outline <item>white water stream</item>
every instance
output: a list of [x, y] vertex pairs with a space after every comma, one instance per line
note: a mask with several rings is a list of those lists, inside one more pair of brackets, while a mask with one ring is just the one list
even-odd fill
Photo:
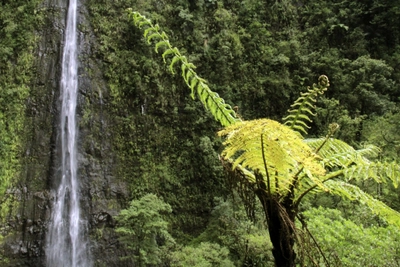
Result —
[[61, 151], [60, 182], [58, 189], [54, 194], [54, 200], [52, 208], [51, 220], [49, 225], [46, 242], [46, 267], [88, 267], [92, 266], [89, 254], [88, 241], [85, 234], [87, 225], [86, 221], [81, 218], [80, 205], [80, 196], [79, 183], [77, 175], [78, 162], [77, 159], [77, 135], [76, 112], [78, 85], [78, 78], [77, 71], [78, 67], [77, 46], [77, 0], [69, 0], [67, 23], [66, 29], [62, 62], [61, 89], [61, 100], [62, 102], [60, 124]]

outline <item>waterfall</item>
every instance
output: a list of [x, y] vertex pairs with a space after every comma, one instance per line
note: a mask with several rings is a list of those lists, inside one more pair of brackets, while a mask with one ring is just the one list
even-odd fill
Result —
[[60, 183], [58, 188], [54, 195], [51, 218], [49, 225], [47, 237], [46, 256], [46, 265], [49, 267], [87, 267], [92, 265], [90, 259], [88, 248], [88, 241], [85, 234], [86, 230], [86, 222], [81, 217], [79, 201], [80, 203], [79, 183], [77, 175], [77, 136], [76, 113], [78, 86], [78, 78], [77, 71], [78, 67], [77, 46], [77, 0], [69, 0], [69, 4], [66, 27], [62, 63], [62, 70], [60, 86], [61, 90], [60, 96], [62, 101], [60, 124], [61, 152]]

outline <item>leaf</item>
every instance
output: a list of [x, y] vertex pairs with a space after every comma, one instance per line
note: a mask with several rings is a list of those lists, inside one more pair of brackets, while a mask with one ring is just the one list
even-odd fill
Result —
[[181, 58], [179, 56], [175, 55], [172, 60], [170, 64], [169, 68], [172, 74], [175, 74], [175, 72], [173, 68], [174, 64], [180, 60]]
[[288, 111], [289, 115], [283, 118], [284, 124], [297, 131], [300, 133], [307, 134], [306, 129], [310, 128], [307, 123], [312, 122], [309, 116], [317, 116], [312, 110], [314, 110], [317, 96], [324, 93], [329, 85], [329, 81], [326, 75], [321, 75], [319, 78], [320, 85], [318, 86], [314, 84], [312, 89], [308, 88], [307, 92], [301, 94], [301, 96], [291, 105], [291, 109]]
[[396, 188], [398, 185], [400, 174], [400, 166], [395, 162], [387, 163], [389, 162], [371, 162], [367, 161], [363, 164], [357, 163], [359, 164], [351, 166], [345, 169], [343, 173], [347, 181], [354, 180], [362, 181], [363, 180], [374, 179], [378, 183], [384, 183], [391, 182]]
[[138, 27], [140, 28], [145, 25], [150, 25], [151, 27], [151, 22], [146, 19], [144, 21], [143, 19], [140, 23], [139, 21]]
[[191, 95], [195, 96], [194, 95], [195, 88], [198, 83], [198, 80], [196, 76], [194, 76], [191, 81], [190, 85], [191, 91]]
[[174, 49], [170, 48], [166, 50], [165, 50], [163, 54], [162, 53], [162, 57], [165, 64], [166, 62], [166, 56], [171, 54], [175, 54], [175, 53]]
[[185, 74], [184, 78], [187, 84], [191, 83], [190, 82], [190, 77], [194, 76], [193, 75], [193, 73], [190, 69], [186, 72], [186, 76]]
[[358, 201], [362, 204], [368, 206], [373, 213], [385, 219], [389, 223], [400, 227], [400, 213], [392, 209], [382, 202], [376, 199], [370, 195], [366, 193], [356, 186], [342, 181], [335, 180], [329, 180], [325, 184], [329, 189], [331, 193], [350, 200], [354, 200]]
[[314, 149], [319, 149], [318, 154], [323, 160], [323, 165], [330, 167], [337, 167], [346, 168], [352, 164], [359, 165], [365, 165], [371, 163], [365, 156], [375, 156], [379, 152], [379, 148], [375, 146], [371, 145], [359, 150], [354, 149], [353, 147], [342, 141], [334, 138], [310, 138], [303, 141]]
[[[167, 34], [163, 31], [159, 34], [160, 26], [157, 24], [153, 26], [150, 21], [137, 12], [133, 12], [133, 19], [136, 26], [138, 21], [143, 20], [138, 25], [148, 25], [149, 27], [144, 31], [144, 35], [149, 43], [152, 38], [159, 38], [163, 39], [155, 44], [155, 51], [158, 52], [159, 47], [165, 46], [166, 50], [162, 55], [164, 63], [166, 63], [166, 56], [174, 54], [174, 56], [171, 61], [169, 68], [172, 74], [175, 74], [174, 65], [176, 62], [181, 61], [182, 75], [187, 85], [191, 90], [191, 95], [193, 99], [195, 98], [194, 93], [194, 89], [197, 83], [197, 91], [204, 106], [208, 110], [209, 110], [216, 120], [220, 122], [222, 126], [227, 126], [239, 121], [241, 119], [236, 118], [236, 114], [232, 109], [230, 105], [225, 104], [224, 100], [207, 86], [206, 80], [198, 76], [194, 69], [196, 68], [194, 64], [189, 62], [185, 56], [181, 55], [178, 48], [170, 46]], [[128, 10], [128, 13], [132, 14], [132, 10]], [[196, 80], [194, 82], [193, 80], [195, 76]]]
[[[285, 194], [294, 180], [294, 176], [303, 168], [308, 172], [310, 176], [317, 175], [322, 175], [326, 172], [315, 156], [311, 148], [306, 145], [299, 134], [288, 127], [272, 120], [264, 119], [256, 120], [240, 122], [226, 128], [218, 133], [218, 135], [227, 137], [224, 143], [225, 147], [221, 155], [225, 158], [232, 159], [234, 169], [239, 165], [252, 171], [258, 170], [264, 177], [267, 177], [267, 170], [269, 176], [274, 177], [279, 180], [279, 184], [283, 187], [278, 189], [283, 191], [281, 192]], [[260, 139], [261, 135], [263, 139], [265, 160], [267, 164], [267, 169], [264, 168], [264, 163], [262, 155], [262, 149]]]
[[182, 77], [185, 77], [185, 73], [187, 68], [187, 64], [183, 63], [182, 64], [181, 66], [182, 74], [181, 73]]
[[[154, 28], [150, 27], [148, 28], [144, 31], [143, 37], [144, 36], [146, 39], [147, 37], [147, 36], [149, 33], [154, 31]], [[148, 43], [150, 43], [149, 41]]]
[[[148, 36], [147, 39], [148, 44], [150, 44], [152, 39], [155, 38], [160, 37], [160, 35], [157, 31], [156, 33], [154, 33]], [[157, 53], [157, 48], [158, 46], [157, 47], [158, 42], [156, 45], [156, 51]]]
[[197, 87], [197, 92], [202, 103], [205, 105], [205, 102], [207, 98], [209, 95], [207, 94], [207, 90], [204, 88], [208, 88], [208, 86], [202, 82], [200, 80]]
[[155, 50], [158, 54], [158, 48], [162, 46], [167, 46], [167, 48], [171, 48], [171, 44], [170, 46], [168, 39], [167, 41], [162, 41], [158, 42], [155, 46]]
[[163, 40], [165, 39], [169, 39], [168, 38], [167, 34], [163, 31], [162, 30], [161, 37]]

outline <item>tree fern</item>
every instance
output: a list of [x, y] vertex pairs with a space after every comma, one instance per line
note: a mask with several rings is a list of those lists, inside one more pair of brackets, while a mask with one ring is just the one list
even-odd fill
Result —
[[[344, 142], [331, 137], [338, 126], [332, 125], [327, 137], [318, 139], [303, 139], [300, 133], [289, 126], [267, 119], [244, 121], [230, 126], [219, 132], [220, 136], [226, 137], [222, 154], [224, 165], [229, 167], [233, 178], [245, 180], [238, 182], [242, 185], [247, 185], [255, 191], [263, 206], [269, 227], [271, 237], [276, 253], [276, 258], [287, 258], [288, 266], [294, 266], [293, 253], [289, 251], [292, 247], [295, 230], [292, 226], [300, 204], [306, 195], [312, 192], [326, 192], [352, 200], [356, 200], [370, 208], [372, 212], [380, 216], [389, 222], [400, 226], [400, 214], [361, 190], [360, 188], [350, 183], [353, 180], [365, 180], [372, 179], [379, 183], [390, 182], [397, 187], [400, 170], [398, 163], [374, 162], [367, 157], [377, 157], [380, 149], [371, 145], [358, 150]], [[285, 245], [279, 245], [281, 241]]]
[[[167, 34], [139, 13], [127, 10], [136, 26], [144, 29], [144, 36], [149, 44], [154, 40], [156, 53], [163, 48], [162, 58], [166, 64], [169, 60], [169, 70], [174, 73], [175, 64], [180, 64], [182, 77], [189, 88], [194, 99], [196, 93], [203, 104], [223, 126], [228, 126], [217, 134], [225, 138], [223, 151], [220, 158], [224, 166], [228, 168], [228, 172], [239, 185], [238, 189], [246, 193], [252, 191], [259, 199], [263, 207], [268, 224], [270, 237], [274, 247], [273, 253], [277, 266], [295, 266], [294, 244], [295, 240], [295, 219], [298, 212], [298, 207], [304, 197], [310, 192], [323, 191], [356, 201], [368, 206], [374, 213], [384, 217], [387, 221], [400, 227], [400, 214], [350, 183], [354, 180], [374, 179], [377, 183], [392, 182], [397, 188], [400, 171], [397, 163], [374, 162], [367, 157], [375, 157], [379, 151], [378, 147], [370, 146], [357, 150], [343, 141], [332, 138], [334, 133], [339, 127], [333, 123], [326, 138], [314, 139], [304, 139], [302, 135], [306, 134], [314, 112], [317, 97], [325, 92], [329, 86], [329, 80], [325, 75], [319, 76], [319, 82], [299, 97], [291, 107], [288, 116], [283, 119], [284, 124], [272, 120], [264, 119], [244, 121], [236, 117], [235, 111], [216, 93], [211, 91], [206, 81], [197, 75], [195, 68], [179, 50], [170, 44]], [[248, 189], [243, 189], [244, 184]]]
[[167, 63], [167, 59], [170, 58], [169, 69], [174, 75], [175, 71], [174, 68], [176, 64], [180, 64], [181, 68], [181, 74], [185, 82], [190, 89], [192, 98], [194, 99], [196, 93], [203, 104], [205, 108], [209, 110], [216, 120], [220, 122], [224, 127], [235, 123], [241, 120], [236, 115], [236, 113], [217, 93], [212, 91], [209, 87], [206, 80], [198, 76], [198, 75], [195, 71], [195, 65], [189, 62], [185, 56], [181, 54], [178, 48], [172, 46], [166, 33], [160, 29], [158, 24], [153, 25], [151, 21], [144, 16], [137, 12], [132, 11], [132, 9], [128, 9], [128, 13], [137, 28], [144, 28], [144, 36], [149, 44], [153, 41], [155, 42], [155, 50], [157, 54], [160, 49], [164, 50], [162, 56], [164, 63]]
[[318, 82], [318, 87], [315, 83], [312, 89], [308, 87], [308, 91], [300, 94], [302, 95], [291, 105], [291, 109], [289, 109], [289, 115], [283, 118], [284, 124], [290, 127], [290, 128], [303, 134], [307, 134], [307, 129], [309, 129], [308, 123], [312, 122], [310, 117], [316, 115], [314, 112], [315, 104], [317, 97], [325, 92], [329, 86], [329, 78], [325, 75], [320, 75]]

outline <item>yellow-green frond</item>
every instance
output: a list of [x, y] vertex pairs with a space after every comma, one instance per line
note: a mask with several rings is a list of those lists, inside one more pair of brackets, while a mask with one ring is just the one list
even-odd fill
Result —
[[336, 180], [329, 180], [325, 184], [329, 189], [331, 193], [347, 199], [352, 200], [358, 201], [362, 204], [368, 206], [373, 213], [379, 216], [384, 219], [389, 223], [400, 227], [400, 213], [392, 209], [382, 202], [376, 199], [363, 191], [358, 187], [348, 183], [342, 181]]
[[325, 183], [330, 180], [342, 176], [344, 170], [340, 169], [334, 171], [328, 172], [324, 175], [316, 176], [311, 176], [305, 172], [301, 173], [299, 180], [296, 187], [296, 193], [293, 200], [296, 207], [300, 203], [304, 196], [310, 194], [310, 193], [329, 192], [329, 188], [327, 187]]
[[322, 166], [317, 160], [311, 148], [302, 141], [303, 139], [299, 134], [288, 127], [276, 121], [267, 119], [256, 120], [239, 122], [220, 131], [218, 135], [227, 137], [224, 143], [225, 147], [222, 153], [222, 157], [232, 159], [233, 163], [233, 168], [240, 166], [252, 171], [258, 170], [266, 179], [267, 173], [271, 181], [272, 190], [279, 190], [275, 188], [277, 183], [280, 190], [287, 191], [294, 180], [294, 176], [303, 168], [311, 175], [323, 175], [325, 171]]
[[400, 166], [395, 162], [367, 162], [363, 164], [354, 165], [344, 169], [343, 174], [348, 181], [353, 179], [356, 180], [361, 180], [374, 179], [378, 183], [382, 183], [391, 182], [396, 188], [399, 182], [400, 176]]
[[316, 151], [318, 150], [318, 154], [322, 159], [322, 163], [327, 167], [339, 167], [346, 168], [353, 164], [360, 164], [364, 165], [369, 163], [369, 160], [365, 157], [375, 157], [379, 152], [379, 148], [375, 146], [371, 145], [365, 147], [359, 150], [355, 149], [347, 143], [337, 139], [331, 138], [313, 138], [309, 139], [305, 139], [304, 142]]

